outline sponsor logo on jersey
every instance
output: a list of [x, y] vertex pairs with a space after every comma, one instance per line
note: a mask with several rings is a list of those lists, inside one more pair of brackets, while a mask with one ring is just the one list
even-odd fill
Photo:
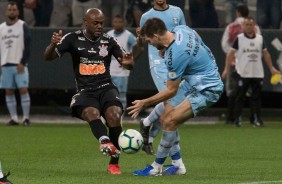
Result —
[[178, 25], [178, 21], [179, 22], [177, 17], [175, 17], [174, 16], [173, 21], [175, 25]]
[[93, 75], [104, 74], [106, 70], [106, 68], [104, 64], [105, 63], [97, 64], [86, 64], [80, 63], [79, 68], [79, 73], [82, 75]]
[[83, 41], [85, 41], [85, 37], [78, 37], [78, 40]]
[[103, 45], [98, 47], [100, 49], [99, 54], [99, 55], [104, 57], [108, 55], [108, 49], [107, 51], [108, 46]]
[[92, 47], [91, 50], [88, 50], [89, 53], [96, 53], [96, 52]]
[[109, 43], [109, 41], [107, 40], [101, 40], [100, 42], [101, 44], [105, 43]]
[[176, 73], [174, 72], [168, 72], [169, 78], [175, 78], [176, 77]]

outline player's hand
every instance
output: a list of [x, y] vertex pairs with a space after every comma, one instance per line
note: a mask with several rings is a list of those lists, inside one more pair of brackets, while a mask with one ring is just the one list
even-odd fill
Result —
[[131, 53], [125, 53], [124, 52], [123, 57], [121, 60], [121, 65], [125, 68], [129, 70], [132, 70], [133, 68], [134, 63], [133, 58], [133, 54]]
[[136, 101], [132, 102], [133, 106], [128, 107], [127, 110], [129, 111], [128, 114], [131, 115], [132, 118], [136, 119], [139, 114], [141, 111], [145, 106], [144, 102], [142, 101], [144, 100], [134, 100]]
[[61, 40], [62, 38], [62, 30], [59, 30], [59, 32], [53, 32], [53, 34], [51, 40], [51, 44], [57, 45]]
[[273, 66], [271, 69], [271, 74], [273, 75], [277, 74], [281, 74], [281, 72], [275, 68]]
[[24, 66], [21, 62], [19, 65], [18, 63], [17, 69], [18, 73], [20, 73], [24, 72]]

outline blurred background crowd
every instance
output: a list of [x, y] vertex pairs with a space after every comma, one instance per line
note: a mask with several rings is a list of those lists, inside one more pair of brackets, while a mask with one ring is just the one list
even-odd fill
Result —
[[[151, 0], [16, 0], [21, 13], [20, 18], [26, 21], [29, 26], [40, 27], [73, 27], [82, 25], [82, 18], [86, 9], [93, 7], [101, 8], [106, 17], [105, 27], [111, 27], [111, 21], [114, 16], [118, 14], [123, 15], [127, 21], [127, 27], [137, 27], [142, 14], [152, 7], [153, 3]], [[235, 19], [235, 12], [236, 6], [240, 3], [246, 4], [249, 8], [251, 16], [255, 18], [259, 26], [263, 29], [280, 29], [281, 17], [281, 0], [168, 0], [169, 4], [175, 5], [181, 8], [185, 14], [186, 21], [190, 27], [197, 28], [223, 28]], [[8, 0], [0, 0], [0, 22], [5, 21], [5, 10]]]

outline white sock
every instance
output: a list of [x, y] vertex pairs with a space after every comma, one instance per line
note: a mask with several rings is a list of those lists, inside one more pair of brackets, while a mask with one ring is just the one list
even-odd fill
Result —
[[143, 125], [146, 126], [151, 126], [152, 123], [151, 122], [147, 116], [143, 121]]
[[0, 178], [3, 178], [4, 176], [2, 172], [1, 161], [0, 163]]
[[181, 158], [177, 160], [172, 160], [172, 164], [175, 166], [179, 167], [184, 166], [184, 164], [182, 158]]
[[159, 164], [154, 161], [152, 164], [151, 164], [154, 169], [158, 170], [162, 170], [162, 166], [164, 165]]

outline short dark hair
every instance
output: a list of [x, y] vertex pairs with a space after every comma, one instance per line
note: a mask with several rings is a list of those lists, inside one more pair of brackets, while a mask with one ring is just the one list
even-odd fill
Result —
[[122, 15], [118, 14], [113, 17], [116, 18], [124, 20], [124, 17]]
[[161, 19], [157, 18], [150, 18], [152, 19], [148, 19], [145, 23], [141, 29], [141, 36], [145, 36], [150, 37], [150, 38], [154, 36], [154, 34], [164, 35], [167, 30], [167, 29], [164, 22]]
[[247, 5], [243, 4], [238, 4], [236, 8], [236, 11], [240, 13], [241, 16], [245, 18], [249, 16], [249, 10]]
[[17, 7], [17, 3], [14, 1], [8, 1], [8, 5], [14, 6], [15, 4]]

